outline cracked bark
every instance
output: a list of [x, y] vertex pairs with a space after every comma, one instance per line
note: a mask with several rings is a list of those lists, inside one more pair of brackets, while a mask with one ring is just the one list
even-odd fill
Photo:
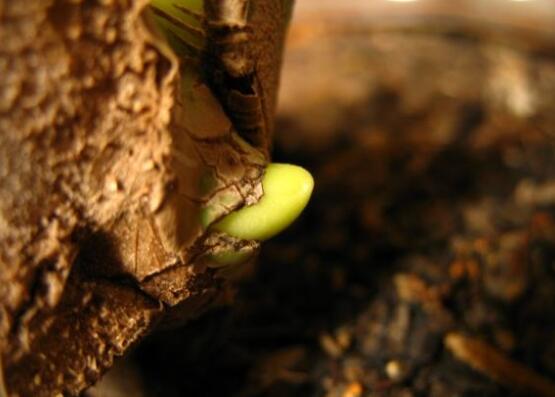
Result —
[[[250, 132], [238, 123], [225, 84], [217, 82], [218, 92], [223, 96], [223, 108], [203, 80], [194, 84], [196, 103], [180, 101], [175, 94], [179, 83], [179, 61], [148, 27], [143, 14], [146, 1], [105, 0], [96, 2], [28, 0], [24, 2], [0, 1], [0, 72], [0, 364], [8, 396], [46, 396], [77, 393], [96, 380], [121, 355], [157, 324], [167, 318], [189, 319], [211, 306], [228, 299], [229, 283], [200, 261], [207, 236], [199, 217], [204, 212], [212, 221], [242, 205], [257, 201], [262, 193], [259, 181], [269, 148], [281, 50], [290, 4], [280, 0], [252, 2], [247, 23], [256, 40], [251, 40], [245, 53], [255, 66], [249, 71], [250, 99], [259, 104], [255, 117], [256, 139], [249, 139]], [[237, 138], [241, 135], [255, 143], [256, 149]]]

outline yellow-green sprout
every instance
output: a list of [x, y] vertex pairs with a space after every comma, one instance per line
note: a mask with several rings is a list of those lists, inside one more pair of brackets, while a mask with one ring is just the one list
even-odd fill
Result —
[[244, 246], [237, 248], [238, 244], [224, 245], [216, 248], [208, 256], [208, 266], [218, 268], [239, 265], [253, 258], [259, 246], [258, 242], [266, 240], [274, 236], [290, 225], [300, 214], [307, 204], [313, 190], [314, 182], [310, 173], [301, 167], [289, 164], [269, 164], [266, 169], [262, 181], [262, 185], [264, 193], [259, 202], [253, 205], [244, 207], [227, 215], [223, 219], [212, 225], [212, 229], [224, 235], [223, 240], [233, 240], [246, 242]]
[[214, 229], [240, 239], [264, 241], [276, 235], [292, 223], [300, 214], [307, 204], [313, 190], [314, 182], [310, 173], [303, 168], [295, 165], [275, 163], [267, 166], [262, 182], [264, 194], [257, 204], [247, 206], [229, 214], [213, 226]]

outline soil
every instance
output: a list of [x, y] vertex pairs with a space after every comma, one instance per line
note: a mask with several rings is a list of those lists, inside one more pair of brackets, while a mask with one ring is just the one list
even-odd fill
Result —
[[235, 305], [214, 311], [183, 328], [155, 333], [126, 360], [135, 368], [144, 395], [153, 396], [435, 396], [555, 396], [555, 384], [555, 114], [555, 54], [517, 48], [453, 32], [380, 32], [371, 34], [329, 35], [316, 40], [302, 36], [292, 38], [285, 62], [274, 160], [301, 164], [313, 172], [317, 184], [313, 198], [302, 218], [290, 229], [264, 246], [255, 272], [239, 287]]

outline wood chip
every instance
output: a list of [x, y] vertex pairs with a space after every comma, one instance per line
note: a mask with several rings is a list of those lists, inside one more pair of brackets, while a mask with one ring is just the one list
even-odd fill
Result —
[[519, 391], [529, 393], [533, 395], [545, 397], [551, 397], [555, 396], [555, 383], [541, 376], [529, 368], [511, 359], [490, 345], [476, 338], [468, 337], [458, 333], [454, 332], [446, 335], [444, 342], [445, 347], [459, 360], [470, 366], [475, 370], [494, 380], [512, 391]]

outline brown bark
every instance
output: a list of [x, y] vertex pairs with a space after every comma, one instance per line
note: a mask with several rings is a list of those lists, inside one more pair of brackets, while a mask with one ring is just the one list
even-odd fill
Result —
[[[213, 220], [246, 203], [256, 201], [262, 193], [259, 182], [270, 139], [271, 121], [261, 133], [264, 138], [257, 150], [240, 142], [228, 117], [202, 81], [196, 87], [201, 109], [211, 115], [207, 118], [176, 98], [179, 62], [159, 37], [148, 28], [143, 13], [146, 1], [106, 0], [99, 1], [29, 0], [21, 2], [2, 0], [0, 6], [0, 109], [0, 353], [7, 393], [14, 396], [46, 396], [76, 393], [99, 378], [106, 368], [169, 313], [178, 312], [181, 318], [189, 318], [227, 297], [228, 283], [200, 261], [207, 235], [199, 220], [201, 211], [210, 209]], [[255, 4], [249, 21], [258, 41], [246, 55], [255, 57], [254, 83], [265, 89], [254, 92], [265, 104], [262, 116], [272, 120], [285, 15], [282, 1], [270, 0]], [[211, 189], [201, 189], [207, 179]]]

